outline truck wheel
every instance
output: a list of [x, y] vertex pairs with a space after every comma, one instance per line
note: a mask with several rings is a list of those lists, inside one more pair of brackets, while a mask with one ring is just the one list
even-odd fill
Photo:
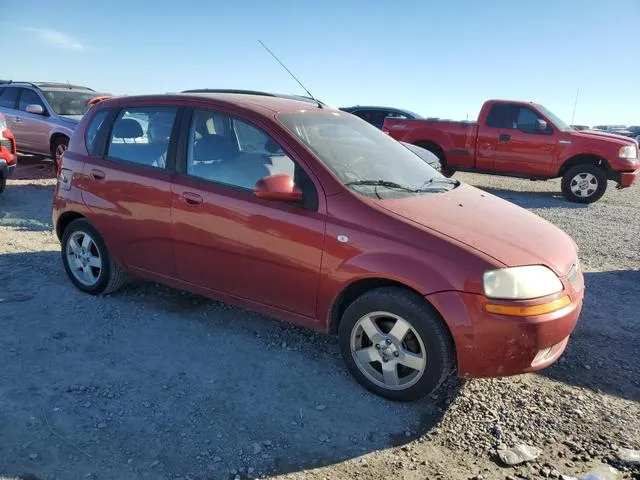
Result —
[[562, 192], [567, 199], [579, 203], [587, 204], [592, 203], [600, 199], [604, 194], [607, 188], [607, 178], [604, 171], [600, 168], [596, 166], [587, 164], [573, 166], [563, 174], [561, 186]]
[[435, 391], [454, 370], [455, 351], [447, 328], [435, 311], [425, 304], [424, 299], [399, 287], [384, 287], [367, 292], [352, 302], [342, 316], [338, 329], [340, 349], [348, 370], [363, 387], [376, 394], [391, 400], [400, 401], [416, 400]]
[[439, 159], [441, 167], [439, 172], [443, 175], [448, 178], [454, 175], [456, 171], [455, 168], [448, 167], [446, 163], [446, 158], [443, 151], [436, 145], [431, 143], [416, 143], [416, 145], [427, 150], [435, 155]]

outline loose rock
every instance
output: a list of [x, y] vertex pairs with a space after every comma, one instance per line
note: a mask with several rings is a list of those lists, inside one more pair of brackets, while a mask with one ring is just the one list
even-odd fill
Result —
[[534, 460], [541, 454], [541, 450], [536, 447], [520, 444], [512, 448], [498, 451], [498, 456], [503, 463], [510, 466], [516, 465]]

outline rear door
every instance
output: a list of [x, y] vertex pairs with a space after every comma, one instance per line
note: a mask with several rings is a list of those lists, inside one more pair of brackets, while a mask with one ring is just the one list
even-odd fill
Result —
[[175, 160], [177, 125], [182, 110], [174, 106], [160, 104], [132, 107], [111, 111], [106, 119], [100, 119], [101, 112], [97, 112], [93, 122], [87, 128], [85, 141], [96, 143], [85, 164], [83, 172], [83, 200], [91, 211], [91, 220], [104, 238], [110, 249], [123, 264], [140, 272], [175, 277], [175, 266], [171, 238], [171, 181]]
[[[326, 216], [319, 185], [298, 161], [290, 149], [285, 149], [279, 138], [266, 132], [259, 124], [224, 111], [204, 108], [193, 110], [183, 125], [184, 139], [178, 158], [178, 171], [173, 185], [174, 201], [171, 212], [178, 275], [183, 281], [228, 295], [310, 317], [315, 317], [318, 285], [321, 264]], [[255, 183], [262, 178], [273, 174], [288, 174], [304, 192], [305, 204], [292, 204], [256, 198], [253, 193]]]
[[[24, 149], [36, 153], [49, 153], [49, 132], [51, 128], [48, 122], [49, 118], [49, 114], [40, 96], [36, 91], [26, 88], [19, 88], [20, 92], [18, 98], [18, 111], [16, 119], [14, 135], [19, 138]], [[28, 105], [37, 105], [41, 106], [43, 110], [43, 114], [37, 114], [26, 112]]]
[[18, 144], [18, 148], [21, 148], [19, 137], [16, 135], [15, 126], [16, 116], [18, 115], [17, 104], [18, 96], [20, 88], [18, 87], [3, 87], [0, 91], [0, 110], [4, 115], [9, 128], [13, 132], [16, 137], [16, 141]]

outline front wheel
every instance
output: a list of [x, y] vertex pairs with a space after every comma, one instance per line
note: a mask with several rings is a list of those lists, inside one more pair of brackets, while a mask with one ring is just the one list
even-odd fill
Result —
[[7, 179], [5, 175], [3, 175], [0, 171], [0, 194], [4, 191], [6, 187]]
[[112, 293], [118, 289], [124, 284], [126, 277], [109, 253], [103, 239], [95, 228], [86, 219], [77, 219], [70, 223], [65, 230], [61, 242], [62, 261], [66, 272], [73, 284], [82, 291], [95, 295]]
[[593, 165], [586, 164], [573, 166], [563, 175], [561, 185], [562, 191], [565, 197], [570, 200], [579, 203], [587, 204], [592, 203], [600, 199], [605, 193], [607, 186], [607, 178], [604, 171], [600, 168]]
[[398, 287], [385, 287], [370, 291], [355, 300], [346, 310], [339, 325], [339, 342], [342, 355], [348, 369], [360, 384], [377, 395], [396, 401], [412, 401], [434, 392], [453, 371], [455, 354], [453, 345], [446, 327], [439, 316], [417, 295]]

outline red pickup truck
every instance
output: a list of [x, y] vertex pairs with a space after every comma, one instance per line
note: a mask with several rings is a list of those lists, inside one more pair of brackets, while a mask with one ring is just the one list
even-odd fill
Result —
[[439, 157], [445, 174], [449, 176], [458, 171], [462, 171], [527, 178], [533, 180], [543, 180], [561, 177], [562, 192], [570, 200], [582, 203], [593, 203], [603, 196], [607, 187], [607, 179], [616, 182], [618, 188], [628, 187], [637, 182], [640, 175], [640, 161], [638, 151], [638, 142], [630, 138], [599, 132], [575, 130], [541, 105], [526, 102], [491, 100], [484, 103], [477, 122], [458, 122], [423, 119], [410, 120], [389, 117], [384, 120], [383, 130], [395, 139], [423, 147]]

